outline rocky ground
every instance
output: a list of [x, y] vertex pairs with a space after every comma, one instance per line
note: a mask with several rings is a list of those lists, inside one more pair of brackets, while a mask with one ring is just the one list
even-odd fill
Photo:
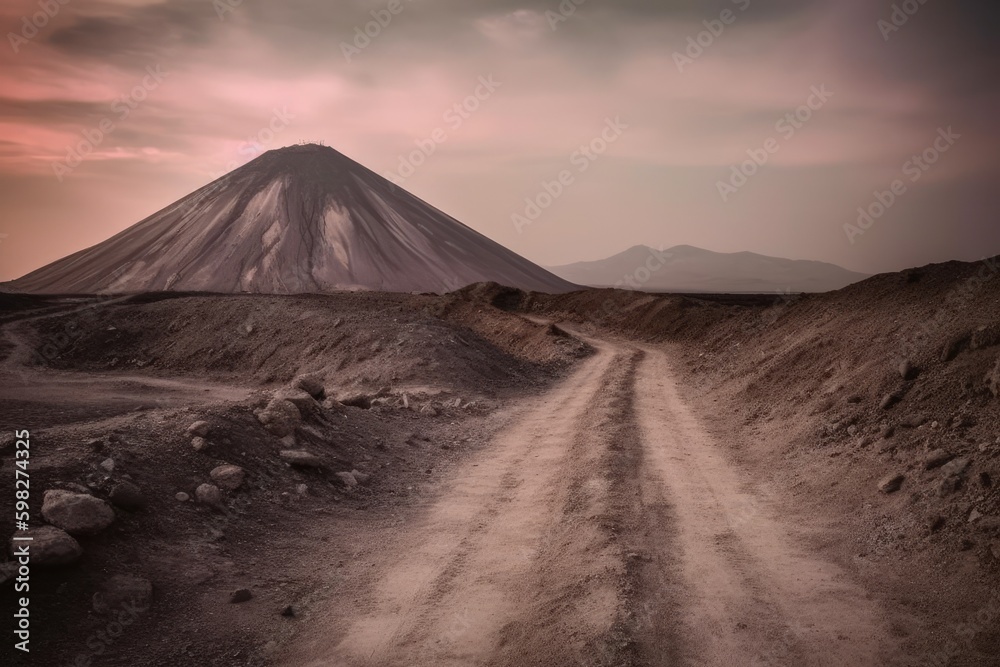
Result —
[[[42, 548], [31, 574], [32, 652], [29, 662], [5, 644], [0, 655], [29, 664], [321, 664], [320, 655], [347, 655], [345, 664], [410, 664], [418, 654], [364, 634], [387, 617], [409, 624], [423, 651], [435, 635], [479, 658], [446, 664], [516, 664], [517, 645], [535, 646], [533, 664], [944, 664], [966, 666], [999, 664], [1000, 486], [1000, 279], [993, 263], [941, 265], [878, 277], [829, 295], [680, 297], [597, 290], [552, 297], [481, 284], [447, 296], [365, 294], [277, 297], [184, 294], [87, 298], [2, 296], [3, 467], [13, 506], [14, 429], [30, 429], [31, 516]], [[476, 598], [491, 620], [466, 615], [459, 590], [479, 590], [475, 572], [490, 573], [512, 539], [529, 555], [498, 568], [490, 579], [524, 599], [550, 591], [526, 607], [553, 620], [538, 626], [531, 612], [514, 613], [483, 592]], [[407, 593], [413, 620], [401, 615], [386, 583], [438, 570], [442, 589]], [[451, 510], [482, 509], [466, 534]], [[740, 577], [717, 591], [683, 582], [708, 581]], [[864, 608], [870, 631], [843, 621]], [[2, 595], [5, 617], [17, 598], [9, 581]], [[819, 631], [832, 628], [852, 639], [842, 646]], [[594, 583], [587, 599], [570, 573]], [[3, 535], [15, 532], [11, 513], [0, 518]], [[354, 650], [385, 656], [381, 662], [359, 660]], [[566, 625], [573, 617], [590, 624], [580, 634]], [[548, 521], [560, 540], [541, 539]], [[508, 582], [510, 566], [527, 576]]]

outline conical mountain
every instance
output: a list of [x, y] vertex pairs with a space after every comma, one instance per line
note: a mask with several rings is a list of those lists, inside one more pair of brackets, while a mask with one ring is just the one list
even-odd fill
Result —
[[298, 145], [270, 151], [98, 245], [54, 262], [6, 285], [9, 290], [42, 293], [73, 293], [173, 291], [246, 292], [278, 294], [351, 290], [447, 292], [478, 282], [491, 281], [521, 289], [553, 293], [573, 290], [574, 286], [494, 242], [331, 148], [317, 145]]

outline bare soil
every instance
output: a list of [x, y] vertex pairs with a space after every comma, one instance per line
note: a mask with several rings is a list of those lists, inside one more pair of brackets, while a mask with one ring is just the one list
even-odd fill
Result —
[[[444, 297], [370, 294], [289, 297], [180, 295], [104, 299], [2, 297], [3, 429], [32, 429], [32, 514], [40, 520], [41, 491], [76, 482], [103, 498], [113, 483], [131, 478], [150, 499], [146, 510], [118, 514], [110, 530], [81, 541], [86, 554], [76, 566], [32, 572], [33, 648], [30, 662], [4, 644], [0, 657], [22, 664], [171, 665], [957, 665], [1000, 665], [1000, 537], [989, 520], [999, 516], [1000, 404], [989, 383], [1000, 349], [990, 327], [1000, 324], [1000, 281], [987, 263], [945, 265], [875, 278], [837, 293], [811, 296], [669, 296], [596, 290], [553, 297], [482, 284]], [[282, 445], [253, 413], [304, 372], [317, 373], [332, 396], [367, 398], [370, 410], [330, 401], [309, 405], [295, 431], [297, 445], [323, 458], [324, 470], [292, 469], [275, 458]], [[91, 609], [91, 596], [109, 576], [134, 573], [154, 582], [153, 606], [119, 636], [107, 637], [108, 620]], [[173, 498], [207, 480], [208, 471], [224, 462], [243, 466], [249, 479], [219, 510]], [[209, 449], [195, 452], [184, 429], [199, 418], [212, 423]], [[969, 463], [953, 478], [926, 460], [937, 449]], [[372, 475], [369, 483], [348, 489], [334, 473], [356, 469]], [[897, 473], [905, 478], [899, 491], [882, 493], [879, 481]], [[230, 604], [229, 595], [241, 587], [253, 591], [250, 602]], [[15, 594], [5, 586], [0, 602], [12, 608]], [[117, 463], [110, 475], [97, 465], [109, 457]], [[11, 472], [9, 444], [0, 471]]]

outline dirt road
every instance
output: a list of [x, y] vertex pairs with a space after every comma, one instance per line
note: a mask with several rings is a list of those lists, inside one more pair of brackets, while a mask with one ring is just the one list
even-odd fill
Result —
[[328, 600], [314, 613], [282, 659], [287, 666], [356, 665], [692, 665], [717, 666], [887, 665], [894, 645], [876, 605], [836, 567], [803, 547], [775, 509], [772, 497], [731, 464], [679, 396], [666, 353], [657, 349], [590, 339], [598, 352], [542, 399], [522, 408], [496, 442], [458, 469], [426, 511], [369, 552], [353, 596]]

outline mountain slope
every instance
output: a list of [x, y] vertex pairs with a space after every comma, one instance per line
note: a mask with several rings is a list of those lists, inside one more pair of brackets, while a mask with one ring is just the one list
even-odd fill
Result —
[[825, 262], [780, 259], [748, 252], [732, 253], [718, 253], [689, 246], [677, 246], [661, 252], [645, 246], [636, 246], [604, 260], [584, 262], [548, 268], [563, 279], [579, 284], [598, 287], [638, 288], [647, 291], [680, 292], [820, 292], [836, 290], [868, 277]]
[[221, 292], [296, 293], [347, 290], [446, 292], [477, 282], [492, 281], [526, 290], [563, 293], [575, 287], [464, 225], [331, 148], [309, 144], [270, 151], [102, 243], [55, 262], [6, 285], [9, 290], [44, 293], [140, 292], [165, 290]]

